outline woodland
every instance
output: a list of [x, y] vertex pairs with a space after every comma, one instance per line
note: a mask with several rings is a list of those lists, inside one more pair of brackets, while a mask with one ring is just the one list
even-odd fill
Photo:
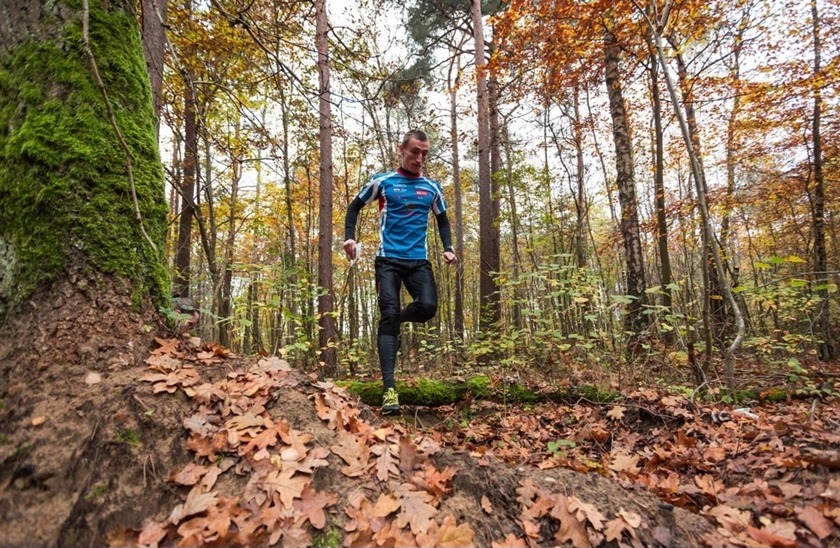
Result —
[[[351, 0], [0, 0], [0, 520], [0, 546], [512, 546], [779, 546], [840, 546], [840, 300], [840, 218], [840, 2], [741, 0]], [[342, 250], [345, 209], [372, 175], [396, 168], [401, 135], [417, 127], [429, 134], [432, 150], [423, 173], [444, 187], [458, 262], [447, 266], [433, 221], [427, 244], [441, 299], [436, 317], [425, 324], [404, 324], [397, 373], [403, 415], [380, 416], [382, 392], [376, 348], [378, 313], [373, 269], [379, 235], [376, 207], [366, 207], [359, 218], [360, 257], [350, 262]], [[197, 321], [176, 305], [185, 298], [197, 305]]]

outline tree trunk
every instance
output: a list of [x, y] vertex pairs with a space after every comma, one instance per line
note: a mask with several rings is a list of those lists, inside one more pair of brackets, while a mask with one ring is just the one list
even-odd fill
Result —
[[[673, 298], [671, 286], [672, 276], [668, 243], [668, 233], [664, 181], [664, 139], [662, 123], [662, 113], [659, 76], [659, 69], [655, 53], [654, 51], [649, 58], [650, 65], [651, 91], [653, 106], [654, 134], [654, 185], [656, 220], [656, 232], [660, 263], [661, 304], [666, 310], [666, 314], [672, 314], [672, 306]], [[665, 340], [668, 345], [673, 345], [675, 341], [675, 326], [670, 326], [674, 329], [666, 331]]]
[[[185, 79], [184, 94], [184, 150], [182, 174], [181, 199], [182, 208], [180, 213], [178, 237], [176, 246], [175, 269], [173, 284], [173, 293], [182, 297], [188, 297], [190, 292], [192, 223], [195, 214], [194, 205], [196, 190], [196, 174], [198, 143], [196, 123], [196, 100], [194, 92], [192, 75], [188, 73], [183, 75]], [[184, 8], [191, 13], [192, 0], [187, 0]]]
[[[668, 0], [665, 6], [660, 20], [654, 22], [648, 19], [648, 23], [655, 39], [657, 54], [671, 100], [674, 108], [674, 112], [679, 122], [682, 136], [690, 159], [691, 169], [697, 188], [697, 205], [701, 216], [704, 238], [711, 243], [714, 239], [705, 192], [702, 186], [704, 179], [703, 168], [695, 151], [688, 124], [683, 113], [679, 110], [677, 94], [668, 70], [662, 43], [662, 31], [666, 27], [672, 3]], [[734, 313], [736, 328], [736, 334], [730, 345], [725, 348], [726, 370], [726, 378], [728, 387], [730, 391], [734, 390], [734, 358], [745, 336], [745, 324], [744, 319], [730, 286], [725, 277], [718, 246], [710, 246], [722, 292]]]
[[816, 0], [811, 0], [814, 57], [813, 72], [814, 79], [813, 92], [814, 101], [813, 116], [813, 162], [814, 184], [813, 211], [815, 269], [818, 292], [822, 302], [820, 313], [820, 333], [821, 341], [819, 347], [821, 361], [830, 361], [834, 356], [834, 346], [830, 329], [829, 313], [830, 305], [828, 289], [829, 282], [827, 270], [828, 266], [825, 236], [825, 184], [823, 172], [821, 129], [822, 96], [820, 90], [822, 74], [821, 63], [820, 17], [817, 8]]
[[455, 251], [460, 260], [456, 264], [456, 270], [454, 308], [454, 327], [455, 337], [463, 343], [465, 335], [464, 304], [464, 248], [463, 193], [460, 174], [459, 147], [457, 100], [457, 89], [461, 71], [460, 62], [460, 56], [456, 53], [453, 58], [454, 65], [450, 68], [450, 72], [454, 68], [456, 72], [454, 83], [450, 75], [449, 81], [450, 109], [450, 143], [451, 147], [455, 211], [456, 246]]
[[478, 130], [479, 209], [480, 241], [480, 300], [479, 323], [481, 331], [490, 331], [497, 325], [500, 315], [500, 304], [497, 284], [498, 260], [498, 248], [492, 235], [497, 229], [496, 220], [493, 216], [493, 202], [490, 157], [491, 139], [489, 117], [490, 111], [486, 69], [485, 50], [480, 0], [472, 0], [472, 17], [475, 46], [475, 61], [477, 74]]
[[[107, 453], [105, 438], [90, 436], [101, 421], [102, 430], [115, 428], [108, 415], [95, 408], [81, 412], [92, 394], [108, 389], [84, 385], [85, 376], [95, 371], [105, 378], [142, 363], [148, 353], [152, 327], [158, 323], [157, 307], [169, 305], [169, 283], [162, 254], [167, 212], [150, 87], [133, 0], [96, 1], [87, 11], [87, 2], [4, 0], [0, 13], [0, 175], [0, 394], [5, 442], [0, 451], [6, 475], [25, 469], [34, 477], [50, 479], [41, 489], [4, 489], [3, 508], [17, 508], [14, 528], [7, 524], [0, 532], [0, 545], [17, 546], [68, 541], [61, 534], [73, 514], [82, 523], [96, 518], [85, 511], [88, 501], [81, 495], [95, 472], [93, 452], [84, 454], [85, 441]], [[61, 428], [32, 428], [33, 410], [77, 409], [80, 413]], [[75, 499], [57, 495], [57, 491], [75, 494]], [[74, 407], [66, 403], [75, 397], [79, 403]]]
[[316, 0], [316, 45], [318, 53], [319, 93], [319, 132], [320, 154], [319, 183], [319, 239], [318, 282], [322, 292], [318, 298], [319, 330], [319, 346], [322, 352], [321, 359], [324, 364], [323, 374], [328, 377], [335, 377], [336, 357], [335, 341], [336, 337], [333, 296], [332, 261], [333, 226], [332, 211], [332, 129], [330, 107], [330, 77], [329, 56], [327, 35], [329, 28], [326, 9], [326, 0]]
[[576, 215], [575, 236], [575, 252], [577, 268], [582, 269], [586, 267], [586, 250], [587, 202], [585, 190], [585, 166], [582, 134], [583, 130], [580, 113], [580, 82], [573, 89], [573, 101], [574, 115], [572, 121], [574, 142], [576, 157], [576, 168], [575, 179], [577, 188], [574, 194]]
[[627, 294], [633, 299], [628, 305], [625, 322], [626, 330], [636, 334], [641, 333], [648, 325], [648, 317], [642, 314], [646, 300], [646, 285], [639, 223], [631, 140], [619, 73], [620, 49], [614, 33], [606, 29], [604, 38], [605, 68], [605, 77], [609, 98], [616, 158], [616, 180], [621, 208], [621, 220], [620, 225], [625, 249]]
[[166, 42], [166, 36], [167, 0], [141, 0], [141, 23], [142, 41], [144, 48], [144, 54], [150, 79], [154, 110], [156, 115], [156, 131], [159, 130], [159, 125], [163, 96], [162, 92], [163, 87], [164, 58]]

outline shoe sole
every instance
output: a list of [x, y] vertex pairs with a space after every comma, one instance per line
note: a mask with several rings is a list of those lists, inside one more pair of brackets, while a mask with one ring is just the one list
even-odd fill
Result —
[[401, 410], [400, 407], [383, 407], [381, 411], [384, 416], [401, 414]]

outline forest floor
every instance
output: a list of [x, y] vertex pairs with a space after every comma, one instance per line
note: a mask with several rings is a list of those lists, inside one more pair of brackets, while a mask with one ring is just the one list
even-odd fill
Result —
[[236, 356], [217, 346], [194, 347], [187, 339], [159, 339], [142, 367], [69, 368], [60, 363], [48, 370], [34, 368], [11, 382], [0, 412], [0, 546], [393, 546], [780, 546], [840, 546], [840, 398], [807, 396], [810, 386], [840, 392], [840, 370], [822, 368], [818, 377], [802, 373], [795, 384], [782, 376], [789, 389], [781, 402], [731, 405], [691, 399], [679, 391], [662, 387], [622, 387], [620, 402], [518, 405], [469, 400], [450, 407], [405, 409], [402, 417], [387, 419], [341, 388], [295, 370], [279, 358]]

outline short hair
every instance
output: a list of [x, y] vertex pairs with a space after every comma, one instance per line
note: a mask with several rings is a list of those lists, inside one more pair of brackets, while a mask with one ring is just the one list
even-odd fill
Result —
[[404, 149], [408, 144], [411, 139], [414, 138], [420, 141], [426, 142], [429, 141], [427, 134], [423, 131], [419, 129], [415, 129], [407, 132], [404, 136], [401, 145]]

